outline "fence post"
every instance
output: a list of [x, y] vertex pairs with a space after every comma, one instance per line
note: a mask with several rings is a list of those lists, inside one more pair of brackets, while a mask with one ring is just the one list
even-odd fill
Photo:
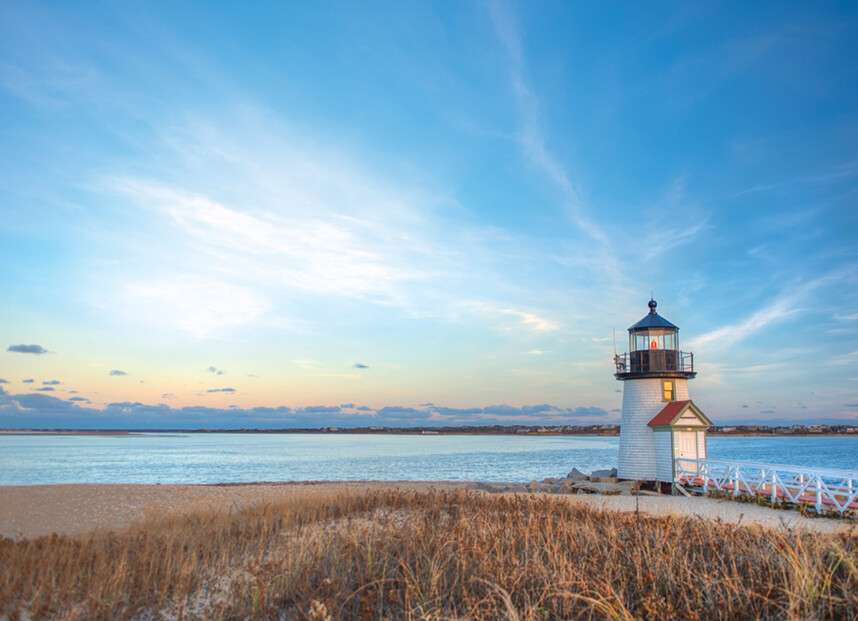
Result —
[[734, 497], [738, 496], [738, 467], [734, 466], [729, 467], [730, 472], [731, 480], [733, 487], [733, 495]]
[[815, 475], [814, 477], [816, 484], [816, 511], [818, 515], [821, 511], [822, 505], [822, 483], [820, 475]]
[[771, 477], [771, 502], [773, 506], [777, 503], [777, 474], [773, 469], [770, 473]]

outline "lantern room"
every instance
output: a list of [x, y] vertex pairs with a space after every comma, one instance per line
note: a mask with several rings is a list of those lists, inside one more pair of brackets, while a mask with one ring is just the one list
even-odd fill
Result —
[[651, 299], [648, 304], [650, 311], [648, 315], [629, 328], [629, 352], [652, 350], [671, 350], [675, 351], [679, 349], [678, 336], [679, 328], [656, 313], [657, 302]]
[[656, 313], [657, 303], [652, 299], [648, 303], [649, 313], [628, 329], [629, 335], [629, 352], [616, 357], [616, 377], [621, 380], [655, 376], [691, 378], [695, 376], [693, 369], [693, 355], [689, 352], [680, 352], [679, 347], [679, 328]]

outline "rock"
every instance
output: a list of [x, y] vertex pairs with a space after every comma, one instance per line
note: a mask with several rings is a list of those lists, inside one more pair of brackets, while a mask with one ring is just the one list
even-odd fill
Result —
[[528, 493], [528, 488], [524, 485], [519, 483], [515, 483], [505, 487], [502, 491], [513, 493]]
[[617, 483], [620, 481], [615, 477], [601, 477], [598, 482], [605, 483]]
[[601, 478], [608, 477], [616, 477], [617, 472], [615, 467], [614, 469], [607, 469], [595, 470], [590, 474], [591, 481], [593, 477]]
[[559, 483], [563, 479], [561, 479], [550, 477], [543, 479], [543, 483], [548, 484], [555, 484]]
[[581, 480], [589, 478], [586, 474], [580, 471], [576, 468], [572, 468], [574, 469], [568, 473], [566, 478], [572, 480]]

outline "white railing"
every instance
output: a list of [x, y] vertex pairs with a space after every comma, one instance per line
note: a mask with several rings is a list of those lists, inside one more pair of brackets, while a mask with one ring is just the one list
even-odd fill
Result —
[[676, 458], [675, 482], [710, 491], [716, 490], [737, 496], [743, 494], [769, 498], [772, 503], [787, 502], [798, 505], [814, 505], [818, 513], [825, 508], [832, 508], [841, 513], [848, 511], [858, 511], [858, 472], [835, 469], [789, 466], [725, 460]]

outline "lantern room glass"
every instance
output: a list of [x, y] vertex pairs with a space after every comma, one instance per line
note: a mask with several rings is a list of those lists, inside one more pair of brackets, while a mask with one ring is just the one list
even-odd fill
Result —
[[630, 334], [630, 351], [661, 350], [678, 350], [678, 337], [676, 330], [661, 328], [650, 328], [643, 330], [638, 330]]

